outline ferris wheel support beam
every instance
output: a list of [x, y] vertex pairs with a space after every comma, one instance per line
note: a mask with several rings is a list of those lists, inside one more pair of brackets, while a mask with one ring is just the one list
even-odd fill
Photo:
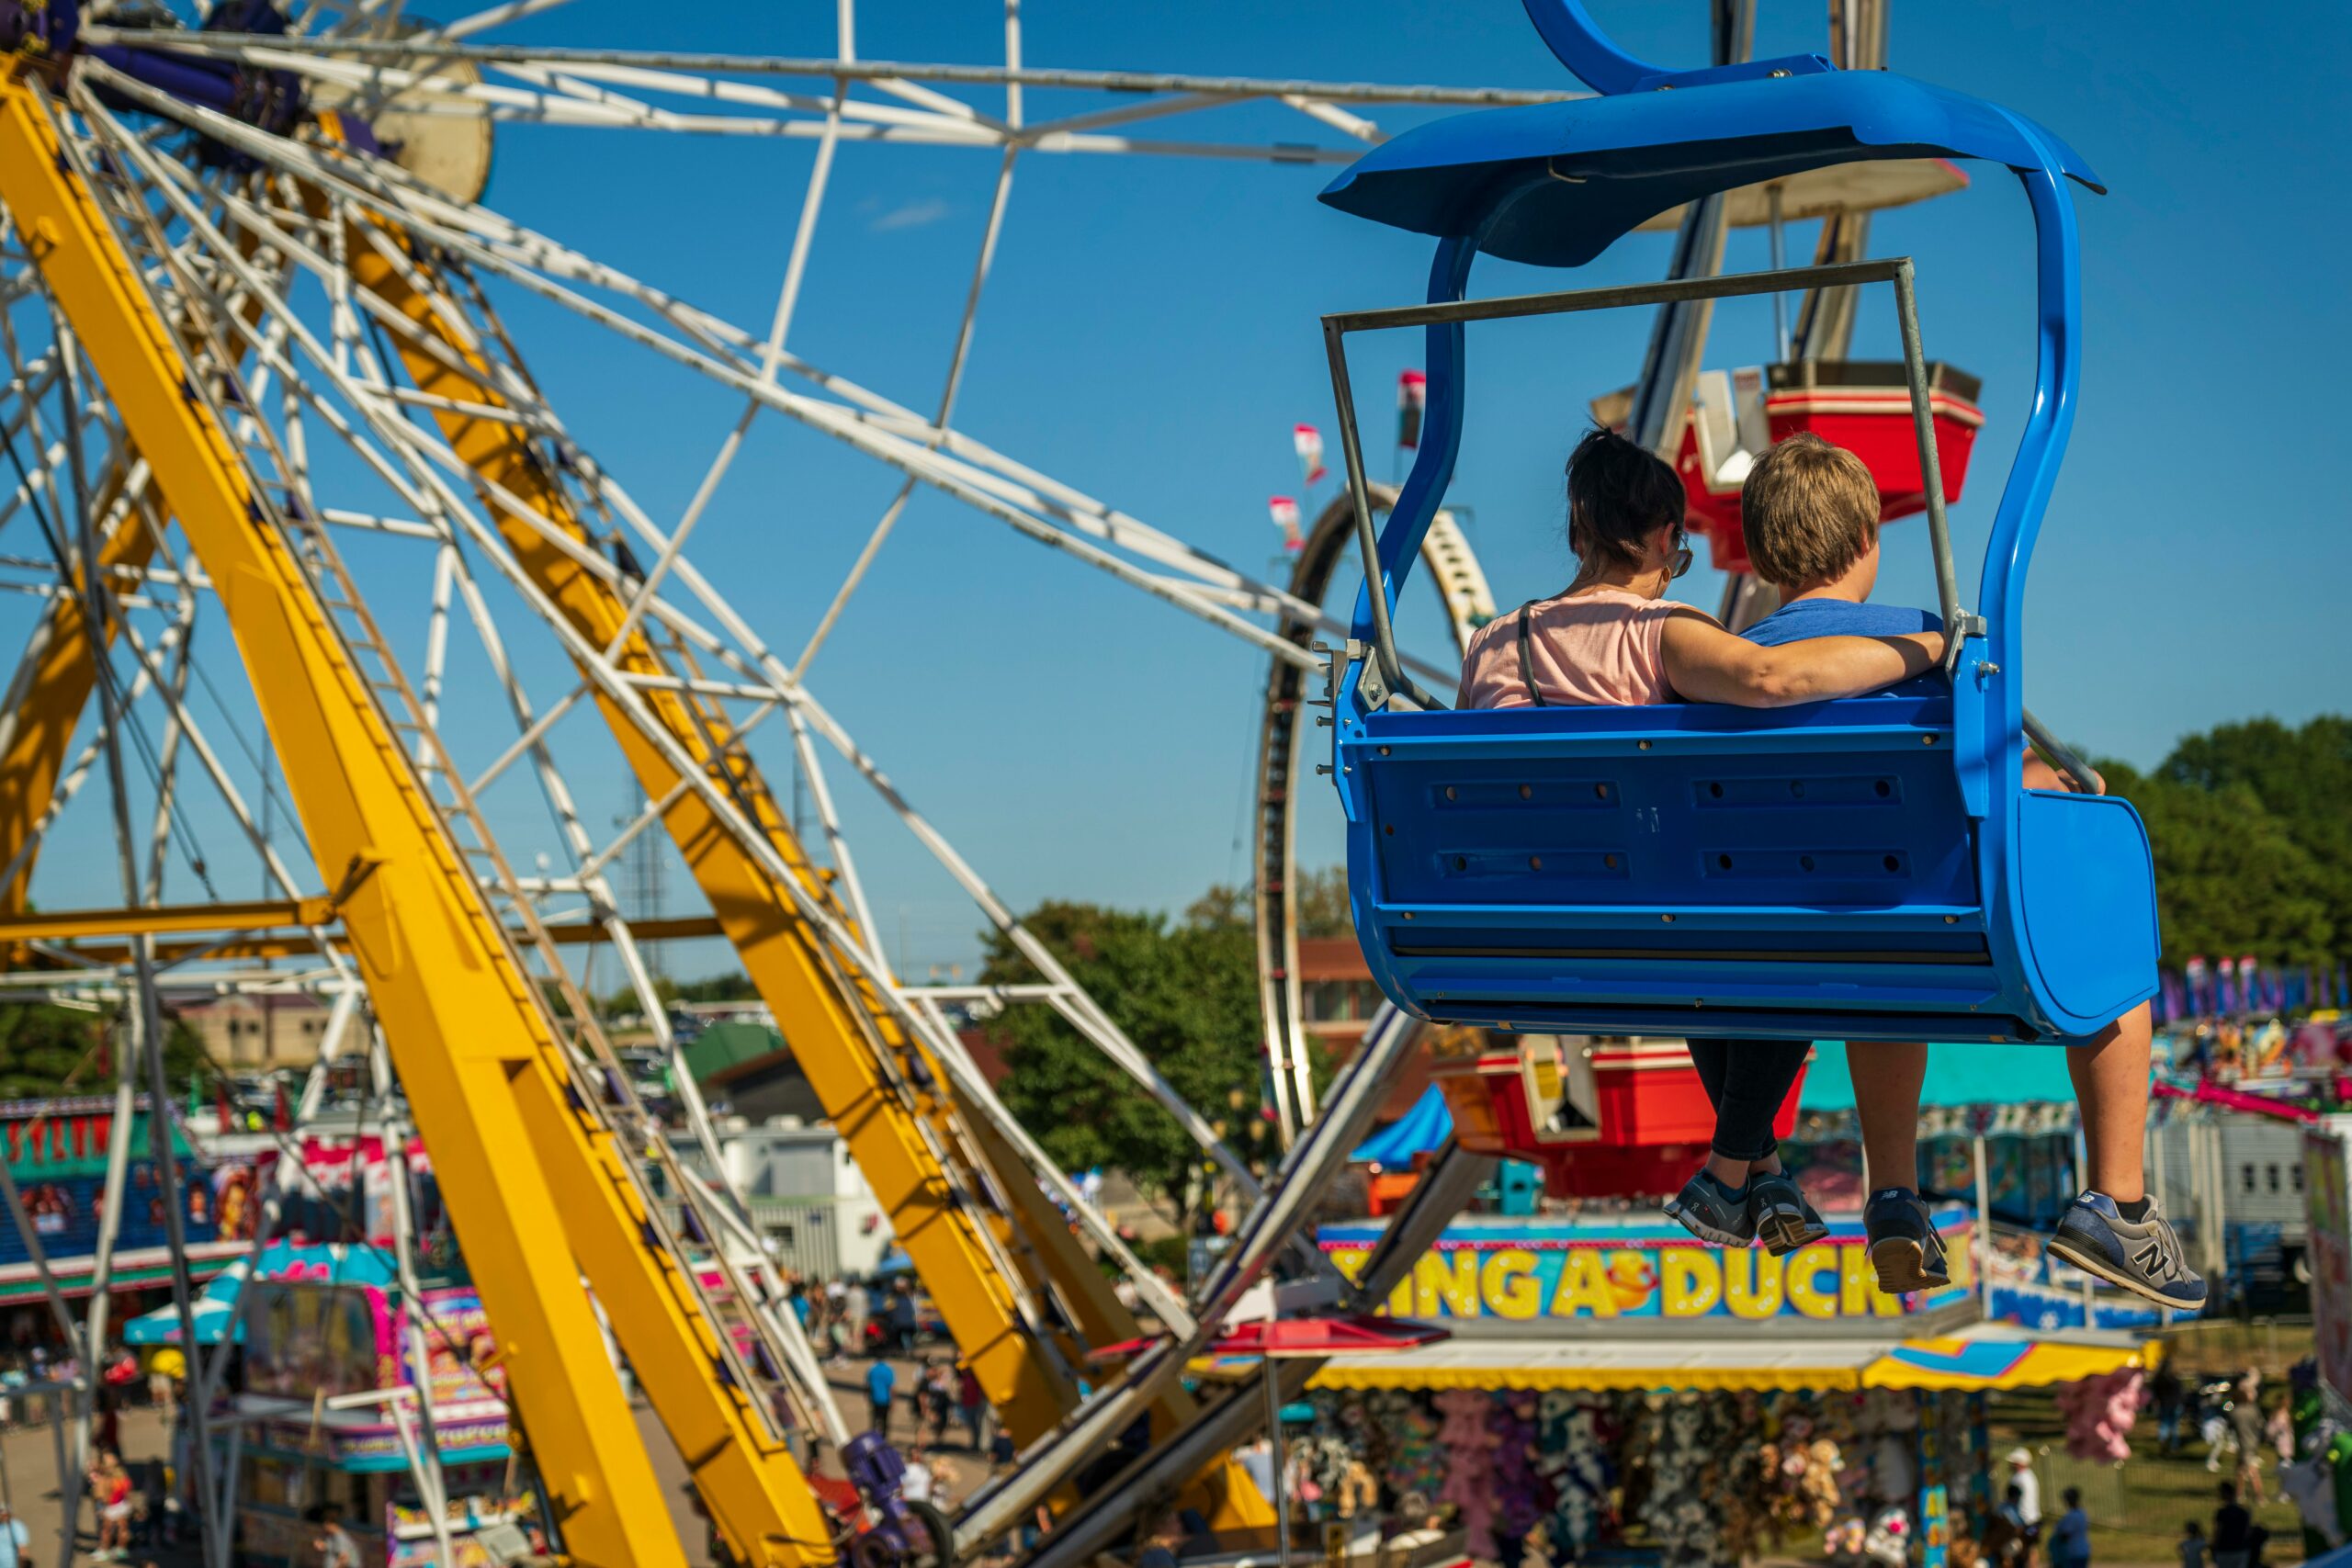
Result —
[[[671, 1056], [675, 1082], [692, 1130], [727, 1201], [711, 1210], [756, 1271], [768, 1295], [764, 1301], [744, 1301], [742, 1308], [763, 1316], [784, 1348], [788, 1386], [809, 1424], [838, 1447], [848, 1439], [847, 1428], [797, 1314], [778, 1309], [786, 1292], [750, 1225], [744, 1198], [728, 1169], [697, 1085], [679, 1051], [629, 921], [621, 913], [609, 886], [599, 874], [576, 872], [577, 884], [589, 898], [594, 922], [608, 940], [655, 1031], [660, 1044]], [[593, 849], [561, 773], [544, 743], [545, 728], [537, 724], [481, 589], [453, 540], [437, 551], [434, 597], [434, 642], [428, 649], [427, 692], [435, 690], [439, 661], [446, 657], [447, 612], [452, 596], [460, 597], [496, 680], [524, 733], [542, 792], [575, 864], [582, 863]], [[363, 365], [375, 370], [372, 355]]]
[[[562, 286], [461, 230], [429, 221], [419, 211], [350, 182], [348, 168], [200, 108], [178, 103], [95, 61], [85, 67], [93, 78], [268, 161], [318, 178], [361, 206], [418, 231], [606, 327], [919, 478], [1037, 541], [1057, 547], [1277, 657], [1318, 669], [1317, 657], [1240, 617], [1195, 591], [1147, 572], [1092, 543], [1087, 536], [1114, 540], [1230, 586], [1247, 585], [1278, 600], [1285, 596], [1124, 515], [1091, 502], [1084, 509], [1053, 504], [1035, 492], [977, 472], [953, 454], [967, 446], [950, 432], [937, 450], [919, 440], [892, 434], [868, 417], [764, 383], [731, 360], [669, 339]], [[680, 318], [681, 328], [708, 338], [716, 320], [695, 313]], [[1062, 518], [1067, 528], [1001, 497], [1008, 491]], [[428, 210], [437, 205], [462, 220], [467, 214], [411, 192], [406, 194]], [[1338, 626], [1317, 606], [1306, 610], [1318, 623]], [[539, 266], [555, 258], [541, 254]]]
[[[921, 1020], [893, 993], [887, 971], [862, 949], [854, 935], [825, 909], [818, 889], [775, 881], [779, 874], [796, 876], [798, 852], [763, 790], [753, 794], [750, 802], [759, 815], [756, 822], [742, 816], [743, 802], [713, 800], [714, 784], [706, 774], [708, 764], [692, 762], [697, 739], [694, 728], [679, 728], [646, 705], [648, 694], [602, 660], [599, 634], [617, 617], [620, 600], [612, 591], [607, 564], [576, 545], [555, 552], [568, 562], [550, 581], [573, 600], [570, 604], [546, 598], [543, 613], [600, 686], [602, 703], [613, 711], [614, 728], [651, 795], [657, 783], [666, 784], [662, 799], [682, 784], [691, 787], [667, 812], [668, 823], [723, 919], [758, 908], [752, 897], [775, 895], [750, 895], [752, 886], [779, 887], [789, 893], [803, 919], [810, 919], [829, 937], [832, 949], [852, 960], [853, 967], [866, 969], [873, 993], [897, 1020], [891, 1029], [910, 1027], [919, 1040], [924, 1032]], [[517, 448], [508, 457], [471, 458], [467, 465], [473, 481], [498, 500], [500, 515], [511, 531], [504, 541], [523, 556], [548, 561], [549, 513], [564, 511], [560, 491], [548, 487], [527, 451]], [[1017, 1148], [1026, 1138], [974, 1074], [967, 1079], [956, 1043], [950, 1040], [932, 1043], [933, 1066], [958, 1082], [958, 1098], [986, 1111]], [[1067, 1206], [1091, 1221], [1091, 1208], [1052, 1164], [1032, 1150], [1027, 1159], [1039, 1178], [1055, 1186]], [[754, 852], [740, 867], [751, 881], [741, 886], [713, 886], [711, 876], [725, 873], [736, 852], [725, 848], [729, 840]], [[485, 431], [465, 428], [451, 432], [454, 438], [474, 443], [489, 440], [513, 445], [512, 427], [499, 425]], [[1148, 1280], [1114, 1234], [1095, 1219], [1094, 1227], [1106, 1249]], [[851, 1128], [874, 1125], [870, 1110], [859, 1111], [854, 1100], [848, 1110], [834, 1110], [836, 1122]], [[994, 1294], [1010, 1288], [1010, 1277], [1001, 1267], [981, 1269], [979, 1288]], [[737, 934], [737, 943], [755, 978], [760, 978], [764, 965], [762, 950]], [[802, 1061], [821, 1095], [826, 1091], [820, 1066], [829, 1053], [804, 1052]], [[994, 1341], [958, 1332], [959, 1344], [1017, 1348], [1020, 1341], [1007, 1341], [1001, 1333]], [[535, 574], [514, 580], [536, 597], [550, 593], [550, 583], [538, 581]], [[1230, 1472], [1224, 1479], [1222, 1491], [1236, 1503], [1250, 1496]], [[438, 361], [422, 355], [409, 365], [413, 374], [427, 380]], [[481, 526], [450, 497], [443, 498], [452, 514], [461, 516], [469, 529]], [[370, 286], [387, 299], [397, 298], [393, 280], [370, 278]], [[574, 616], [583, 612], [604, 618], [603, 626], [576, 626]], [[403, 311], [422, 326], [433, 317], [419, 305]], [[949, 1292], [939, 1297], [953, 1317], [958, 1297]], [[708, 826], [697, 826], [697, 814], [719, 807]], [[1115, 1034], [1115, 1029], [1095, 1010], [1096, 1027]], [[934, 1227], [924, 1226], [910, 1233], [910, 1252], [918, 1244], [917, 1238]], [[810, 1030], [786, 1028], [796, 1039], [818, 1038]], [[1133, 1060], [1157, 1082], [1157, 1076], [1136, 1052]], [[509, 513], [509, 500], [529, 515], [519, 519]], [[822, 1005], [829, 994], [820, 985], [811, 998]], [[1058, 971], [1050, 955], [1037, 949], [1047, 967]], [[1171, 1319], [1182, 1317], [1182, 1306], [1172, 1303]], [[871, 1180], [877, 1170], [861, 1156]], [[795, 858], [786, 860], [778, 852], [788, 845]], [[782, 930], [788, 935], [799, 923], [790, 920]], [[363, 258], [356, 266], [364, 276], [368, 266]], [[546, 492], [518, 497], [516, 490]], [[984, 1363], [989, 1352], [984, 1349], [974, 1360]], [[657, 775], [646, 773], [649, 766], [663, 770]], [[517, 521], [527, 525], [518, 533], [513, 531]], [[1157, 1280], [1144, 1287], [1148, 1294]]]
[[[522, 1148], [560, 1163], [569, 1155], [599, 1202], [621, 1198], [593, 1173], [608, 1157], [566, 1106], [545, 1018], [469, 878], [457, 877], [445, 836], [398, 758], [400, 749], [329, 626], [204, 395], [186, 400], [179, 353], [130, 261], [69, 162], [32, 85], [14, 75], [0, 85], [0, 197], [44, 248], [38, 260], [50, 292], [72, 320], [132, 435], [149, 457], [198, 555], [227, 590], [229, 615], [322, 865], [353, 866], [358, 879], [345, 919], [392, 1037], [421, 1122], [430, 1127], [484, 1296], [507, 1342], [507, 1359], [550, 1490], [573, 1507], [566, 1533], [586, 1560], [676, 1565], [684, 1562], [659, 1487], [582, 1296], [553, 1285], [577, 1277], [568, 1243], [584, 1240], [579, 1220], [558, 1207], [540, 1160], [513, 1157]], [[810, 1506], [808, 1525], [778, 1546], [797, 1557], [827, 1555]], [[637, 1350], [652, 1375], [663, 1348], [643, 1336]], [[600, 1284], [620, 1278], [584, 1247]], [[764, 1447], [747, 1436], [729, 1463]]]
[[[605, 696], [609, 696], [609, 701], [621, 701], [621, 696], [618, 696], [618, 691], [610, 691]], [[597, 576], [597, 579], [602, 579], [602, 573], [599, 571], [594, 571], [591, 568], [591, 576]], [[627, 707], [635, 707], [635, 703], [622, 703]], [[597, 562], [597, 567], [600, 567], [601, 562]], [[701, 784], [701, 781], [696, 781], [700, 786]], [[885, 985], [887, 985], [887, 980], [885, 980]], [[438, 461], [436, 457], [435, 461]]]
[[[7, 869], [0, 874], [0, 916], [28, 908], [33, 868], [45, 832], [98, 759], [96, 740], [60, 786], [67, 749], [98, 679], [102, 645], [89, 637], [84, 595], [73, 590], [59, 593], [31, 635], [0, 705], [0, 852]], [[92, 555], [119, 604], [124, 577], [145, 580], [162, 537], [150, 467], [128, 441], [118, 445], [93, 500], [99, 540]], [[27, 363], [17, 357], [12, 333], [8, 350], [14, 371], [11, 386], [26, 401], [18, 421], [25, 420], [62, 370], [52, 355]], [[174, 635], [175, 664], [165, 746], [175, 757], [185, 726], [181, 694], [191, 652], [192, 623], [185, 617]], [[149, 880], [158, 887], [168, 795], [158, 801], [157, 845]], [[256, 320], [260, 308], [254, 298], [239, 294], [230, 303], [242, 321]], [[135, 702], [157, 677], [143, 660], [126, 702]], [[103, 641], [112, 643], [117, 628], [109, 620]], [[254, 253], [249, 237], [240, 243], [244, 256]], [[193, 614], [192, 597], [183, 604], [184, 617]]]
[[[94, 630], [94, 667], [100, 691], [99, 731], [107, 768], [120, 891], [126, 904], [138, 901], [142, 888], [121, 739], [133, 713], [105, 652], [107, 628], [123, 618], [119, 606], [108, 607], [108, 579], [97, 570], [101, 498], [90, 484], [78, 435], [68, 445], [71, 513], [61, 507], [49, 543], [58, 552], [61, 575], [74, 575], [63, 539], [74, 538], [86, 636]], [[125, 1015], [130, 1059], [145, 1076], [150, 1112], [150, 1145], [160, 1188], [168, 1194], [180, 1191], [164, 1059], [164, 1031], [151, 941], [141, 933], [130, 939], [134, 990]], [[198, 1344], [184, 1213], [175, 1201], [164, 1207], [172, 1298], [183, 1343], [193, 1351]], [[107, 1275], [111, 1267], [113, 1236], [101, 1234], [85, 1356], [93, 1366], [105, 1348]], [[208, 1408], [192, 1405], [187, 1413], [192, 1438], [187, 1464], [197, 1495], [208, 1494], [212, 1465]], [[84, 405], [78, 334], [61, 324], [57, 344], [66, 397], [76, 416]], [[209, 1557], [223, 1557], [227, 1540], [225, 1517], [207, 1514], [198, 1520]], [[107, 1231], [119, 1225], [122, 1162], [108, 1160]], [[118, 1056], [118, 1074], [127, 1086], [118, 1100], [118, 1132], [127, 1142], [132, 1068]], [[90, 1442], [87, 1403], [76, 1436], [85, 1455]], [[65, 1514], [70, 1520], [78, 1511], [77, 1489], [68, 1486]], [[167, 781], [158, 787], [166, 812], [169, 799]]]
[[[634, 702], [614, 706], [621, 690], [599, 681], [599, 702], [650, 798], [665, 801], [684, 785], [664, 815], [667, 826], [788, 1035], [801, 1045], [802, 1065], [906, 1240], [989, 1394], [1017, 1434], [1048, 1427], [1076, 1397], [1024, 1350], [1030, 1334], [970, 1216], [951, 1200], [951, 1184], [858, 1045], [859, 1034], [810, 944], [814, 942], [769, 868], [742, 854], [695, 787], [696, 773], [718, 765], [734, 783], [755, 785], [749, 801], [787, 876], [814, 878], [789, 836], [766, 793], [727, 762], [729, 728], [719, 729], [715, 751], [686, 711], [691, 694], [639, 689]], [[454, 451], [492, 485], [502, 541], [546, 600], [555, 625], [571, 632], [575, 656], [594, 667], [626, 613], [620, 594], [578, 556], [597, 558], [577, 544], [567, 552], [515, 513], [526, 509], [544, 524], [570, 510], [510, 425], [438, 415]], [[352, 270], [361, 286], [394, 303], [424, 332], [438, 316], [372, 248], [355, 247]], [[627, 639], [626, 664], [609, 673], [663, 674], [642, 628]], [[406, 370], [423, 390], [436, 391], [445, 370], [434, 356], [406, 351]], [[667, 746], [648, 745], [649, 730], [665, 735]]]
[[[719, 694], [763, 701], [784, 700], [809, 715], [830, 741], [854, 765], [908, 826], [1026, 957], [1075, 995], [1087, 1021], [1080, 1026], [1120, 1065], [1153, 1093], [1221, 1165], [1248, 1197], [1256, 1197], [1256, 1180], [1221, 1144], [1208, 1125], [1156, 1071], [1117, 1028], [931, 825], [919, 815], [791, 675], [736, 612], [680, 558], [677, 570], [728, 632], [752, 652], [773, 686], [714, 687]], [[473, 481], [610, 590], [617, 586], [617, 570], [553, 525], [548, 511], [475, 467], [468, 470]], [[615, 486], [609, 491], [633, 526], [658, 549], [667, 542]], [[639, 689], [661, 689], [676, 682], [674, 676], [631, 679], [616, 674], [621, 682]], [[649, 814], [663, 814], [690, 781], [681, 777], [670, 795], [657, 797]], [[646, 825], [642, 817], [628, 829], [631, 834]], [[684, 628], [665, 613], [664, 625]], [[607, 860], [617, 849], [609, 846], [601, 855]]]
[[[1219, 588], [1246, 590], [1261, 604], [1312, 616], [1319, 628], [1344, 636], [1345, 625], [1316, 605], [1291, 604], [1289, 596], [1124, 513], [1013, 461], [952, 429], [945, 431], [855, 384], [786, 354], [785, 366], [858, 406], [856, 413], [760, 383], [741, 356], [758, 346], [752, 335], [480, 208], [460, 208], [395, 176], [399, 172], [360, 166], [263, 135], [213, 112], [179, 103], [97, 62], [85, 67], [94, 76], [159, 113], [177, 118], [263, 160], [318, 182], [357, 205], [435, 241], [596, 323], [740, 389], [923, 479], [1040, 541], [1059, 547], [1270, 652], [1312, 668], [1313, 657], [1232, 615], [1205, 593], [1137, 570], [1088, 543], [1096, 538], [1136, 552]], [[675, 343], [552, 281], [537, 269], [622, 292], [661, 316], [709, 352]], [[639, 513], [628, 512], [630, 521], [659, 548], [663, 536]], [[606, 563], [582, 564], [611, 576]], [[675, 570], [689, 581], [690, 562]]]
[[[33, 855], [55, 795], [67, 750], [97, 680], [98, 644], [85, 620], [83, 595], [69, 592], [55, 598], [28, 640], [0, 713], [0, 860], [12, 865], [12, 873], [0, 886], [0, 912], [17, 913], [29, 907], [30, 862], [15, 865], [20, 852]], [[111, 525], [102, 534], [96, 558], [101, 572], [142, 569], [153, 555], [150, 532], [127, 510], [118, 513], [107, 492], [98, 498]], [[105, 492], [127, 489], [127, 471], [119, 465], [105, 480]]]

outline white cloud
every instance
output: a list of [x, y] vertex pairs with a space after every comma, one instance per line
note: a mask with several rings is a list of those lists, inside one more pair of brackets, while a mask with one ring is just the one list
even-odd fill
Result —
[[933, 197], [906, 203], [883, 213], [870, 221], [869, 228], [876, 231], [888, 231], [924, 227], [946, 218], [952, 210], [950, 203], [942, 197]]

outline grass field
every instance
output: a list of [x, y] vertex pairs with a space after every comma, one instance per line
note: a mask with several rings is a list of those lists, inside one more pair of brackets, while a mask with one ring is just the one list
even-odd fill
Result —
[[[2063, 1488], [2079, 1485], [2093, 1523], [2094, 1561], [2101, 1564], [2175, 1564], [2183, 1521], [2195, 1517], [2211, 1532], [2218, 1483], [2229, 1476], [2234, 1460], [2225, 1456], [2220, 1475], [2206, 1470], [2203, 1444], [2193, 1443], [2179, 1456], [2156, 1454], [2154, 1416], [2143, 1415], [2132, 1436], [2134, 1457], [2118, 1463], [2079, 1461], [2067, 1456], [2053, 1391], [2040, 1390], [2001, 1395], [1992, 1410], [1991, 1438], [1996, 1455], [2021, 1443], [2037, 1452], [2044, 1512], [2055, 1517]], [[2309, 1325], [2215, 1323], [2194, 1325], [2167, 1336], [2167, 1347], [2185, 1380], [2235, 1371], [2250, 1364], [2281, 1379], [2287, 1366], [2311, 1351]], [[2275, 1454], [2263, 1466], [2267, 1502], [2255, 1508], [2256, 1521], [2271, 1532], [2265, 1562], [2284, 1565], [2302, 1562], [2301, 1528], [2295, 1510], [2278, 1497]]]

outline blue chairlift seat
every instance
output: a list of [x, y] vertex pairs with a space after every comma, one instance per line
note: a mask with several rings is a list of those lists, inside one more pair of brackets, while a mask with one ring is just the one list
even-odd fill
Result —
[[[2126, 801], [2022, 788], [2022, 596], [2025, 570], [2065, 439], [2077, 375], [2078, 267], [2067, 177], [2098, 188], [2083, 160], [2047, 131], [1997, 106], [1884, 73], [1839, 73], [1811, 58], [1678, 74], [1614, 53], [1571, 0], [1526, 0], [1546, 39], [1603, 97], [1455, 116], [1397, 137], [1361, 159], [1324, 194], [1331, 206], [1440, 238], [1430, 301], [1459, 301], [1479, 250], [1544, 265], [1580, 265], [1656, 211], [1776, 175], [1868, 157], [1987, 158], [2016, 170], [2037, 217], [2040, 355], [2036, 396], [1993, 530], [1973, 619], [1949, 670], [1887, 693], [1776, 711], [1702, 705], [1421, 711], [1390, 701], [1358, 659], [1335, 683], [1335, 775], [1348, 817], [1349, 875], [1357, 928], [1373, 975], [1390, 999], [1417, 1017], [1506, 1030], [1900, 1040], [2064, 1041], [2088, 1034], [2154, 993], [2158, 941], [2152, 854], [2143, 823]], [[1391, 605], [1452, 474], [1464, 423], [1464, 334], [1459, 320], [1428, 325], [1429, 415], [1412, 475], [1378, 539], [1378, 583]], [[1355, 616], [1358, 647], [1374, 641], [1368, 588]]]

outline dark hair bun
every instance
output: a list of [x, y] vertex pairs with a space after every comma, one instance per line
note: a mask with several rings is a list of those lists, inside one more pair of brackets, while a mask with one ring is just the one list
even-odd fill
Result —
[[1640, 562], [1646, 537], [1660, 526], [1680, 525], [1687, 512], [1687, 497], [1672, 468], [1657, 456], [1615, 431], [1597, 425], [1583, 434], [1566, 463], [1570, 547], [1589, 570], [1612, 558], [1627, 565]]

